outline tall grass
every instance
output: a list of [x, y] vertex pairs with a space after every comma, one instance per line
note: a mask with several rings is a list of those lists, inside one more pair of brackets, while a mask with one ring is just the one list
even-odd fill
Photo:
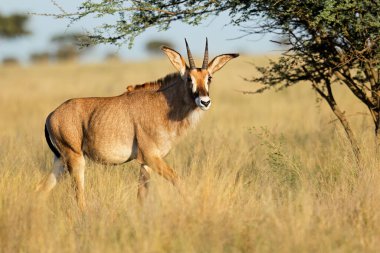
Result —
[[217, 75], [211, 88], [212, 108], [205, 114], [198, 127], [180, 142], [167, 158], [168, 163], [182, 176], [186, 197], [182, 198], [171, 185], [157, 175], [153, 176], [149, 197], [142, 208], [136, 200], [139, 165], [134, 163], [118, 166], [102, 166], [87, 160], [86, 175], [86, 195], [89, 209], [86, 215], [80, 213], [76, 204], [70, 178], [66, 175], [48, 197], [37, 196], [33, 191], [39, 180], [52, 168], [52, 154], [44, 141], [43, 128], [46, 115], [67, 98], [85, 96], [104, 96], [120, 94], [128, 85], [158, 78], [172, 71], [170, 63], [166, 60], [128, 64], [114, 63], [95, 65], [46, 65], [27, 67], [4, 67], [0, 69], [0, 252], [380, 252], [380, 168], [375, 168], [371, 122], [365, 109], [341, 86], [337, 99], [346, 109], [356, 133], [360, 138], [366, 165], [362, 171], [357, 168], [348, 143], [341, 128], [326, 105], [316, 103], [316, 95], [306, 86], [301, 85], [279, 93], [271, 92], [256, 96], [244, 95], [236, 91], [252, 87], [240, 78], [256, 74], [248, 62], [253, 58], [256, 64], [265, 64], [267, 59], [260, 57], [235, 59]]

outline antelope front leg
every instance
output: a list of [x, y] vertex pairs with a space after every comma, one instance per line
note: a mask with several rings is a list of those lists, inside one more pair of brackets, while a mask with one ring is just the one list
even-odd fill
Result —
[[169, 167], [165, 161], [161, 158], [157, 157], [152, 157], [146, 159], [147, 164], [155, 171], [169, 181], [175, 186], [179, 185], [178, 184], [179, 178], [177, 174], [173, 169]]
[[138, 193], [137, 195], [141, 205], [143, 203], [147, 196], [149, 188], [150, 174], [151, 169], [146, 165], [142, 164], [140, 170], [139, 182], [138, 189]]
[[173, 169], [169, 167], [165, 161], [161, 158], [156, 156], [144, 156], [144, 160], [145, 162], [150, 168], [169, 181], [177, 188], [179, 192], [183, 195], [183, 191], [181, 189], [179, 185], [179, 178], [177, 174]]

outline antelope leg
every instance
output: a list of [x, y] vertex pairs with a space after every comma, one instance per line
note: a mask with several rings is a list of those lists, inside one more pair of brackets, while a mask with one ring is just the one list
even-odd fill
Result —
[[62, 174], [64, 173], [65, 169], [62, 159], [55, 157], [54, 156], [54, 160], [52, 172], [45, 177], [36, 187], [36, 191], [41, 192], [46, 192], [46, 193], [52, 190], [56, 185]]
[[69, 156], [68, 154], [68, 159], [67, 163], [68, 169], [73, 179], [74, 185], [76, 192], [76, 197], [78, 205], [82, 212], [86, 210], [86, 205], [84, 191], [84, 181], [85, 161], [83, 155], [74, 154], [70, 154]]
[[139, 182], [138, 189], [138, 195], [137, 195], [141, 205], [143, 203], [147, 196], [149, 188], [150, 174], [151, 169], [146, 165], [142, 164], [140, 170]]

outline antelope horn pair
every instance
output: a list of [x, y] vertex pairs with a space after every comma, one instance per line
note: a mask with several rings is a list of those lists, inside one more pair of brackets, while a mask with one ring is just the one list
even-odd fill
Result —
[[[186, 39], [185, 38], [186, 47], [189, 61], [190, 69], [194, 69], [196, 68], [194, 60], [189, 47]], [[202, 67], [202, 69], [207, 69], [208, 63], [208, 41], [206, 37], [206, 44], [205, 49], [203, 62]]]

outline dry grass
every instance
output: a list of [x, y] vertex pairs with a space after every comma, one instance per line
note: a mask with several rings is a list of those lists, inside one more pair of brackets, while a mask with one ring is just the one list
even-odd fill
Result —
[[[258, 96], [244, 95], [234, 90], [252, 88], [240, 78], [254, 73], [248, 62], [251, 58], [240, 58], [230, 63], [216, 76], [211, 93], [213, 105], [194, 132], [190, 132], [166, 159], [182, 176], [188, 197], [184, 200], [164, 179], [154, 176], [149, 197], [144, 207], [139, 207], [136, 200], [138, 165], [131, 163], [122, 166], [106, 167], [88, 162], [86, 173], [86, 191], [89, 207], [88, 215], [81, 215], [76, 205], [70, 179], [66, 176], [45, 201], [33, 193], [34, 186], [51, 169], [52, 155], [44, 141], [43, 128], [46, 115], [63, 101], [71, 97], [116, 95], [124, 91], [127, 85], [155, 79], [173, 70], [168, 60], [133, 64], [111, 63], [99, 65], [67, 65], [0, 68], [0, 252], [380, 252], [380, 171], [375, 166], [372, 149], [372, 127], [367, 113], [344, 88], [337, 100], [347, 108], [356, 133], [360, 137], [366, 164], [363, 171], [358, 171], [343, 132], [325, 104], [317, 104], [315, 94], [307, 87], [292, 88], [280, 93], [269, 92]], [[259, 64], [265, 64], [265, 59], [258, 57], [253, 60]]]

